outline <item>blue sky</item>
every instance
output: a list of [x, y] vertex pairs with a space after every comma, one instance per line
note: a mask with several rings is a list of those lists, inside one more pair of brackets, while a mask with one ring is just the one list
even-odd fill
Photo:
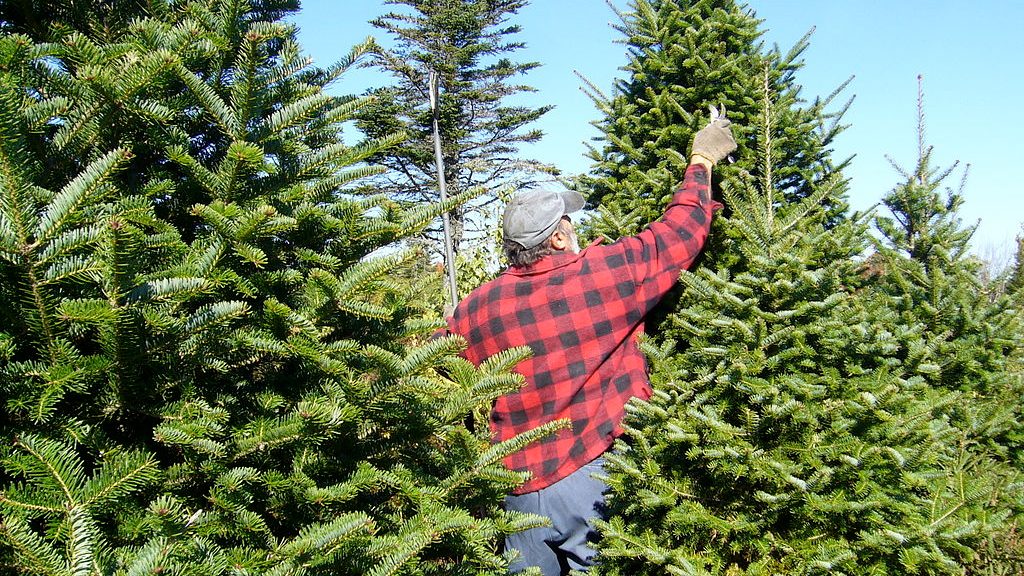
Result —
[[[1024, 186], [1016, 173], [1024, 155], [1022, 109], [1018, 102], [1024, 92], [1024, 2], [1009, 0], [968, 2], [908, 0], [754, 0], [748, 4], [763, 21], [766, 42], [787, 49], [814, 27], [809, 49], [804, 54], [805, 68], [796, 74], [807, 100], [826, 95], [850, 76], [855, 78], [845, 94], [857, 96], [845, 120], [851, 126], [836, 142], [836, 158], [855, 155], [851, 169], [851, 203], [855, 209], [868, 209], [901, 179], [884, 156], [888, 155], [902, 166], [912, 166], [916, 158], [917, 75], [924, 75], [926, 133], [937, 164], [946, 167], [959, 159], [962, 167], [947, 182], [958, 187], [963, 165], [970, 164], [962, 216], [965, 222], [982, 221], [974, 239], [974, 251], [994, 261], [1012, 257], [1013, 240], [1024, 222]], [[584, 142], [598, 134], [589, 122], [599, 116], [574, 73], [578, 72], [609, 92], [625, 60], [625, 51], [611, 25], [618, 17], [604, 0], [534, 0], [515, 18], [524, 30], [518, 37], [528, 46], [514, 55], [517, 60], [543, 63], [524, 79], [539, 91], [531, 97], [533, 105], [556, 104], [538, 126], [547, 134], [541, 143], [529, 147], [523, 154], [554, 164], [567, 173], [587, 171]], [[386, 41], [367, 21], [389, 10], [383, 2], [371, 0], [303, 0], [301, 13], [295, 18], [303, 47], [320, 65], [336, 61], [357, 42], [371, 35]], [[358, 71], [343, 78], [337, 89], [354, 94], [387, 80], [370, 71]], [[628, 0], [613, 0], [612, 5], [625, 11]]]

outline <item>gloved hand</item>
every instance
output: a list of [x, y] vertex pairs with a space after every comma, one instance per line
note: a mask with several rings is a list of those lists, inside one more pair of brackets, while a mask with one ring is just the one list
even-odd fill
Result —
[[716, 164], [735, 150], [737, 146], [730, 129], [731, 122], [722, 115], [718, 115], [716, 110], [712, 106], [712, 119], [710, 123], [695, 134], [691, 148], [691, 155], [698, 155]]

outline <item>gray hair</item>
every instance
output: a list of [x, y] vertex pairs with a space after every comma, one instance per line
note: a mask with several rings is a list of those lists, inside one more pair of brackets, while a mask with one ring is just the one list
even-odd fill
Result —
[[[556, 252], [551, 243], [551, 236], [539, 244], [531, 248], [527, 248], [515, 241], [506, 238], [503, 241], [503, 251], [511, 267], [525, 267], [535, 263], [544, 257]], [[571, 235], [574, 233], [571, 222], [563, 217], [558, 223], [554, 233], [552, 231], [552, 236], [559, 231], [566, 235]]]

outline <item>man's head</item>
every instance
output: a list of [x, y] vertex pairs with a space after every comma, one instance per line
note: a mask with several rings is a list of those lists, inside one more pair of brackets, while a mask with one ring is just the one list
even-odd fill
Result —
[[584, 199], [579, 193], [571, 191], [527, 190], [516, 195], [507, 206], [503, 218], [504, 249], [511, 265], [519, 267], [528, 265], [551, 253], [567, 250], [578, 251], [578, 243], [568, 214], [577, 211], [583, 207]]

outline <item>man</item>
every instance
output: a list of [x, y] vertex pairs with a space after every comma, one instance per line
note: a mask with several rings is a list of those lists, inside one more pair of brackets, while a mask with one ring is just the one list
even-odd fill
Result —
[[606, 485], [592, 475], [602, 472], [603, 454], [622, 431], [620, 423], [630, 397], [650, 398], [651, 391], [644, 358], [636, 345], [646, 315], [676, 282], [681, 270], [690, 266], [700, 251], [709, 231], [713, 212], [722, 206], [710, 194], [711, 167], [736, 148], [727, 119], [713, 117], [711, 122], [694, 136], [687, 174], [661, 219], [639, 234], [602, 247], [597, 241], [580, 252], [569, 214], [583, 208], [584, 200], [578, 193], [531, 190], [519, 194], [509, 203], [503, 216], [504, 250], [511, 266], [496, 279], [481, 286], [459, 303], [448, 321], [449, 331], [467, 338], [466, 359], [478, 364], [495, 353], [515, 346], [529, 346], [533, 356], [516, 366], [526, 381], [521, 390], [498, 398], [492, 411], [491, 430], [496, 443], [556, 419], [569, 419], [571, 426], [506, 458], [510, 469], [530, 471], [532, 478], [506, 498], [506, 508], [549, 516], [553, 525], [514, 534], [505, 543], [521, 552], [514, 571], [536, 564], [546, 576], [565, 574], [570, 569], [585, 570], [594, 563], [595, 551], [588, 545], [596, 536], [588, 521], [601, 515]]

